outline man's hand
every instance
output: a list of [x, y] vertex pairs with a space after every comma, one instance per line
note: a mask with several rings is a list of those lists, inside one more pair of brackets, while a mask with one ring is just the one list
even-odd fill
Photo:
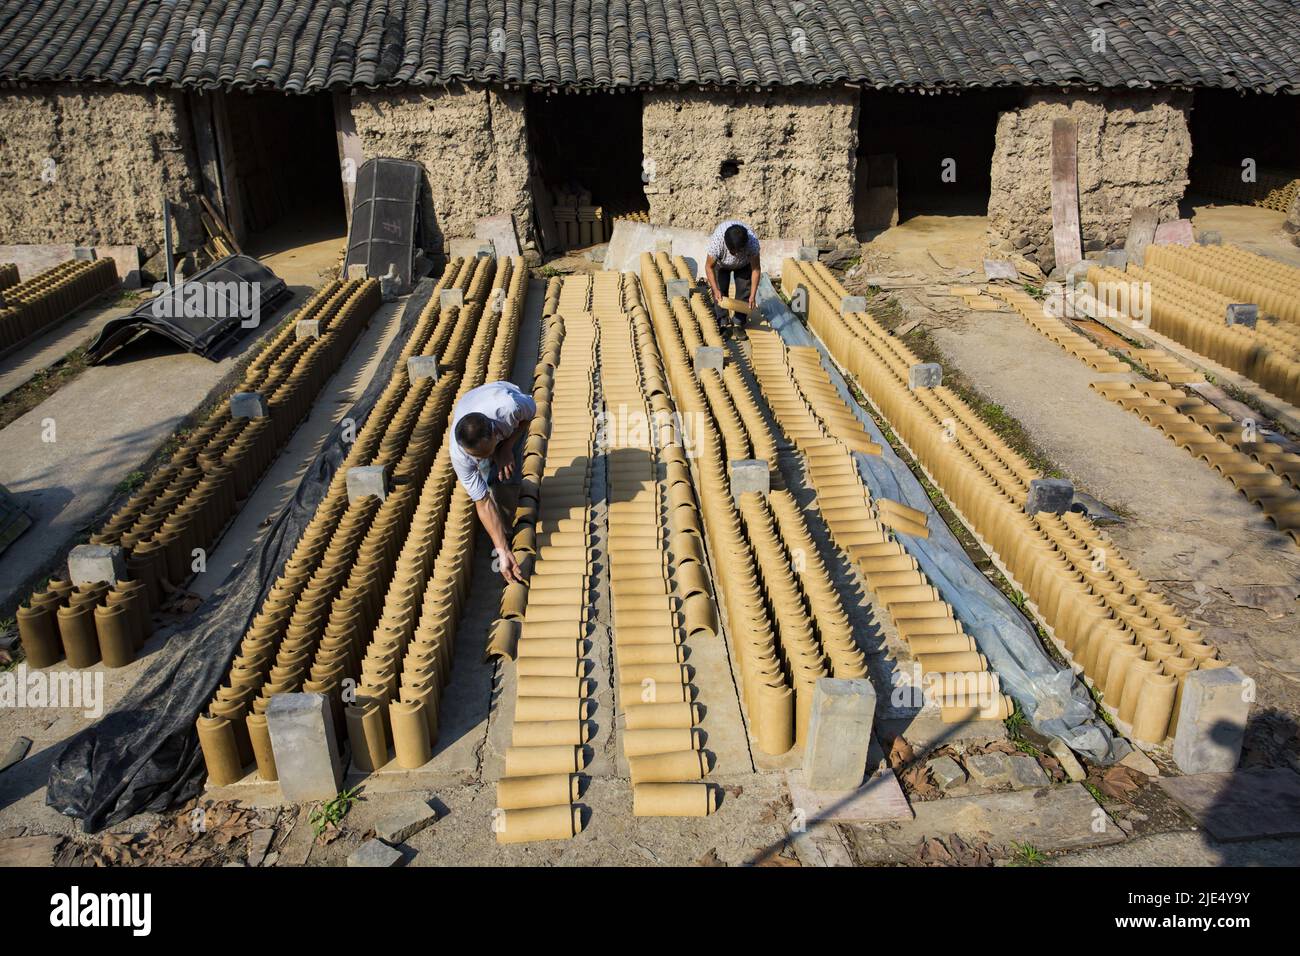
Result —
[[500, 564], [500, 571], [507, 583], [517, 582], [522, 584], [524, 580], [521, 568], [512, 551], [498, 551], [497, 559]]
[[507, 481], [513, 477], [515, 467], [513, 443], [508, 444], [503, 442], [493, 454], [493, 462], [496, 466], [499, 480]]

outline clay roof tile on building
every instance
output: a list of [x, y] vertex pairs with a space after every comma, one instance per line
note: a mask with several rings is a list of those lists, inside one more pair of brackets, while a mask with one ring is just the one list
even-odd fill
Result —
[[463, 81], [565, 88], [627, 89], [682, 85], [755, 88], [849, 82], [879, 88], [942, 88], [1019, 86], [1216, 87], [1268, 92], [1300, 93], [1300, 0], [756, 0], [41, 0], [0, 0], [0, 80], [89, 82], [211, 88], [278, 89], [291, 92], [435, 85]]

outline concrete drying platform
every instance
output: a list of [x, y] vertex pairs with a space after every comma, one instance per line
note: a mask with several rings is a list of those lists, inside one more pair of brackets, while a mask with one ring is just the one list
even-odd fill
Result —
[[1268, 837], [1300, 836], [1300, 776], [1289, 769], [1242, 770], [1230, 773], [1211, 773], [1159, 778], [1158, 785], [1219, 841], [1241, 840]]
[[[0, 360], [0, 398], [29, 382], [35, 375], [48, 368], [79, 346], [86, 344], [96, 336], [101, 328], [109, 321], [127, 314], [135, 307], [135, 302], [123, 305], [99, 303], [80, 310], [76, 313]], [[113, 298], [105, 296], [105, 303], [115, 303], [116, 292]]]

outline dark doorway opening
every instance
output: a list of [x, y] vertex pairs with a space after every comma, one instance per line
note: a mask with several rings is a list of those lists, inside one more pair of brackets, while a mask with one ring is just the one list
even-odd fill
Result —
[[993, 91], [959, 94], [923, 95], [919, 93], [864, 91], [861, 99], [855, 204], [855, 219], [859, 234], [883, 228], [917, 215], [986, 215], [991, 190], [991, 167], [999, 112], [1021, 102], [1019, 91]]
[[1300, 176], [1300, 100], [1293, 96], [1244, 94], [1226, 90], [1196, 89], [1189, 126], [1192, 140], [1192, 158], [1189, 170], [1188, 202], [1233, 205], [1254, 205], [1285, 211], [1296, 188], [1293, 184]]
[[602, 93], [590, 95], [528, 93], [526, 109], [532, 165], [532, 189], [539, 230], [545, 251], [554, 252], [594, 245], [607, 240], [615, 218], [644, 218], [649, 208], [644, 189], [642, 138], [642, 99], [639, 93]]
[[224, 96], [216, 118], [225, 202], [232, 227], [243, 243], [266, 253], [328, 236], [343, 236], [346, 232], [346, 213], [332, 98], [328, 95], [290, 95], [275, 93], [229, 93]]

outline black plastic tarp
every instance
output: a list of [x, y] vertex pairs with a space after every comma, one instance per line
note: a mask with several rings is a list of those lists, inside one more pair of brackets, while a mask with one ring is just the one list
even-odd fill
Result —
[[416, 162], [386, 158], [373, 158], [365, 162], [358, 171], [344, 275], [351, 275], [353, 266], [364, 266], [368, 277], [388, 276], [391, 267], [401, 290], [409, 289], [413, 280], [414, 248], [419, 242], [419, 214], [423, 167]]
[[[139, 681], [107, 715], [72, 738], [51, 765], [46, 803], [65, 815], [80, 819], [86, 832], [93, 832], [145, 810], [162, 811], [200, 793], [205, 770], [194, 723], [220, 684], [249, 624], [319, 504], [347, 452], [342, 422], [331, 433], [256, 553], [250, 554], [184, 624], [175, 629]], [[406, 341], [433, 288], [432, 280], [422, 281], [406, 304], [398, 330], [370, 384], [344, 416], [361, 425], [388, 382]]]
[[144, 302], [130, 313], [107, 322], [86, 351], [90, 361], [95, 365], [140, 334], [151, 331], [162, 335], [188, 351], [212, 359], [218, 359], [239, 339], [260, 324], [261, 319], [292, 294], [283, 281], [259, 261], [249, 256], [234, 255], [215, 262], [188, 279]]

